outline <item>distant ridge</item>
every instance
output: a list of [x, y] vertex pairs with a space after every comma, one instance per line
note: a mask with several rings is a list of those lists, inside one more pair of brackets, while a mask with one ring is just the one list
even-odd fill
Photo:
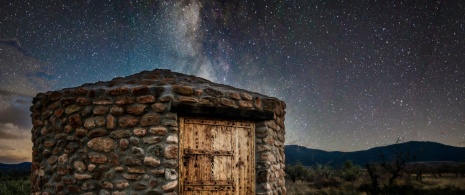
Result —
[[345, 161], [350, 160], [355, 164], [362, 166], [367, 163], [380, 162], [380, 157], [383, 153], [388, 158], [392, 158], [393, 150], [399, 149], [406, 150], [411, 147], [411, 153], [415, 155], [416, 159], [411, 162], [427, 162], [431, 161], [440, 162], [444, 161], [459, 162], [465, 162], [465, 148], [461, 147], [450, 146], [434, 142], [429, 142], [411, 141], [408, 142], [372, 148], [367, 150], [350, 152], [341, 152], [337, 151], [333, 152], [329, 152], [321, 150], [307, 148], [302, 146], [292, 145], [285, 145], [286, 164], [294, 165], [300, 163], [305, 166], [314, 166], [318, 164], [327, 165], [335, 167], [340, 167]]
[[17, 173], [30, 172], [31, 168], [31, 162], [21, 162], [23, 163], [15, 164], [6, 164], [0, 163], [0, 173], [5, 174]]

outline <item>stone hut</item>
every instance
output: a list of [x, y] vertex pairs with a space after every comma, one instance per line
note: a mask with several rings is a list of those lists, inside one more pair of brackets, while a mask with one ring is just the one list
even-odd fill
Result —
[[165, 70], [156, 69], [121, 78], [116, 78], [108, 82], [99, 82], [61, 90], [37, 94], [30, 109], [33, 125], [32, 131], [33, 153], [31, 180], [32, 194], [196, 194], [200, 191], [209, 191], [213, 194], [286, 194], [285, 183], [284, 128], [285, 103], [275, 98], [221, 84], [217, 84], [204, 79]]

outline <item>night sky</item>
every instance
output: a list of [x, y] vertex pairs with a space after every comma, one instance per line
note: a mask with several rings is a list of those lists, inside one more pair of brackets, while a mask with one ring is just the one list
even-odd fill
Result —
[[395, 143], [399, 136], [405, 140], [432, 141], [465, 148], [465, 3], [458, 1], [343, 1], [281, 0], [228, 2], [195, 0], [184, 1], [117, 1], [101, 0], [57, 1], [1, 0], [0, 8], [0, 163], [13, 163], [31, 160], [32, 146], [30, 139], [31, 124], [29, 108], [34, 94], [130, 75], [146, 70], [161, 68], [205, 78], [217, 82], [279, 98], [287, 103], [286, 116], [286, 144], [297, 144], [330, 151], [354, 151]]

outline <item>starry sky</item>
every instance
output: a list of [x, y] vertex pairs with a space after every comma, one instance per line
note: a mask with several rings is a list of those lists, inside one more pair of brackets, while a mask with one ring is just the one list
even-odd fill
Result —
[[465, 3], [458, 1], [394, 1], [386, 0], [354, 1], [294, 0], [238, 1], [182, 0], [178, 1], [156, 0], [101, 1], [93, 0], [66, 1], [52, 0], [42, 1], [6, 0], [0, 2], [0, 163], [14, 163], [31, 160], [32, 144], [30, 140], [31, 125], [29, 108], [32, 98], [37, 93], [130, 75], [145, 70], [160, 68], [197, 76], [221, 83], [279, 98], [287, 103], [286, 116], [286, 144], [295, 144], [331, 151], [355, 151], [394, 143], [401, 136], [404, 140], [433, 141], [465, 148]]

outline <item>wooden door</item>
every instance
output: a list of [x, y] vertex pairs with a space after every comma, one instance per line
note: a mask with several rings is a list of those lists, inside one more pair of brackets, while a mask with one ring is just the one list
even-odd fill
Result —
[[208, 120], [189, 118], [180, 118], [180, 155], [179, 171], [180, 175], [179, 190], [180, 194], [192, 195], [190, 194], [208, 195], [255, 194], [255, 137], [254, 133], [255, 127], [253, 123], [249, 122], [243, 122], [219, 120]]

